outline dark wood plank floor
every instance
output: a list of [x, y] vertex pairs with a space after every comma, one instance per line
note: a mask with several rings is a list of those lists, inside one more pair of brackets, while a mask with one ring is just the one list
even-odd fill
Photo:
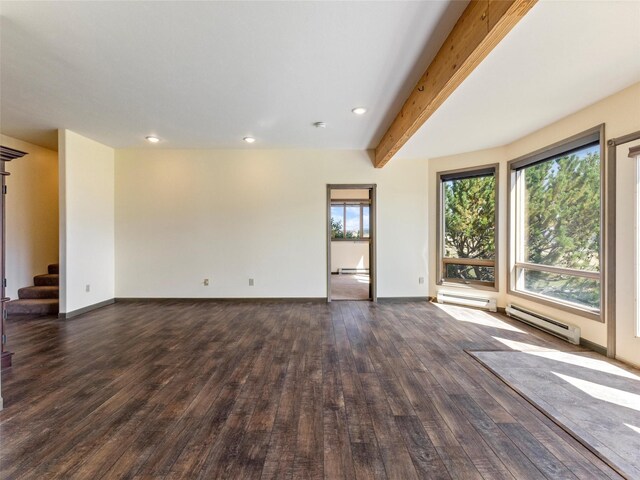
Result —
[[415, 478], [573, 478], [586, 479], [619, 478], [616, 473], [471, 358], [464, 350], [507, 349], [494, 336], [567, 350], [574, 347], [522, 326], [524, 333], [506, 329], [493, 322], [459, 321], [435, 306], [422, 302], [375, 304], [365, 302], [303, 303], [163, 302], [119, 303], [65, 322], [50, 318], [8, 322], [10, 345], [15, 352], [14, 367], [3, 372], [2, 390], [6, 409], [0, 413], [0, 478], [57, 478], [203, 479]]

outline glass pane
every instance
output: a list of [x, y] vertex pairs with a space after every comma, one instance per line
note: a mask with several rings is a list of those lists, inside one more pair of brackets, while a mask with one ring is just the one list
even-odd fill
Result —
[[370, 224], [369, 220], [370, 210], [370, 206], [368, 205], [363, 205], [363, 237], [366, 238], [370, 238]]
[[346, 238], [360, 238], [360, 205], [347, 205], [346, 210]]
[[458, 264], [445, 264], [444, 279], [448, 280], [468, 282], [487, 282], [493, 284], [495, 283], [495, 268], [488, 266], [474, 266]]
[[591, 279], [566, 275], [562, 275], [523, 269], [522, 270], [524, 277], [524, 289], [529, 292], [548, 297], [568, 302], [592, 309], [596, 310], [600, 310], [600, 281], [596, 279]]
[[525, 186], [523, 221], [524, 221], [525, 262], [599, 272], [600, 222], [600, 147], [596, 144], [567, 155], [555, 158], [523, 169], [519, 175], [525, 175], [520, 184]]
[[337, 206], [331, 206], [331, 218], [332, 238], [344, 238], [344, 207], [341, 205]]
[[495, 175], [481, 177], [456, 179], [443, 182], [444, 194], [444, 256], [450, 258], [494, 259], [495, 255]]

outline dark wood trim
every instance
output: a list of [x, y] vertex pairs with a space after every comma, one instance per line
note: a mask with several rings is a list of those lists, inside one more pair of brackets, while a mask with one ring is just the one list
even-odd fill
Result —
[[[10, 299], [5, 296], [6, 286], [6, 207], [5, 196], [7, 192], [6, 187], [6, 177], [11, 174], [5, 170], [5, 162], [13, 160], [24, 156], [28, 153], [4, 146], [0, 146], [0, 215], [1, 213], [0, 226], [1, 249], [0, 256], [0, 358], [0, 368], [10, 367], [12, 363], [12, 353], [5, 349], [6, 339], [6, 330], [5, 326], [6, 312], [6, 302]], [[2, 403], [2, 398], [0, 395], [0, 410]]]
[[327, 248], [326, 258], [327, 262], [327, 280], [326, 278], [327, 286], [327, 292], [326, 300], [328, 304], [332, 301], [331, 294], [331, 275], [332, 271], [331, 260], [331, 246], [332, 238], [331, 215], [331, 194], [332, 190], [331, 185], [327, 185], [326, 188], [327, 207], [325, 224], [326, 222]]
[[19, 150], [4, 146], [0, 146], [0, 161], [4, 162], [6, 161], [10, 161], [15, 159], [20, 158], [28, 154], [28, 153]]
[[326, 298], [322, 297], [242, 297], [238, 298], [230, 297], [210, 298], [160, 297], [116, 297], [114, 302], [119, 303], [154, 302], [167, 303], [191, 303], [195, 302], [222, 303], [310, 303], [326, 303]]
[[12, 363], [12, 359], [13, 353], [14, 352], [4, 351], [0, 353], [0, 368], [3, 369], [10, 367], [11, 367]]
[[415, 302], [429, 302], [432, 298], [428, 296], [419, 296], [417, 297], [378, 297], [378, 303], [394, 303]]
[[115, 303], [115, 299], [110, 299], [100, 302], [69, 312], [59, 313], [58, 318], [64, 320], [76, 317], [81, 315]]
[[607, 356], [608, 356], [607, 352], [607, 348], [598, 344], [588, 340], [581, 337], [580, 340], [580, 346], [582, 346], [588, 349], [596, 352], [602, 355]]

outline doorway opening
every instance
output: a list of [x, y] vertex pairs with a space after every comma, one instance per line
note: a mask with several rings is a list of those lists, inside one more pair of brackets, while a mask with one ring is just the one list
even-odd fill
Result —
[[376, 184], [358, 185], [334, 185], [327, 185], [327, 301], [338, 300], [365, 300], [376, 301], [376, 222]]

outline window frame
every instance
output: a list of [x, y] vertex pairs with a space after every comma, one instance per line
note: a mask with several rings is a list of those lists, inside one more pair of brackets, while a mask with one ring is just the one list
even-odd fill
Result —
[[640, 248], [640, 145], [629, 148], [629, 158], [634, 162], [635, 170], [635, 195], [634, 208], [635, 206], [634, 219], [635, 223], [634, 228], [634, 291], [635, 295], [634, 302], [634, 311], [635, 315], [634, 324], [634, 334], [635, 338], [640, 338]]
[[[369, 242], [371, 238], [371, 219], [369, 222], [369, 237], [364, 237], [364, 227], [363, 214], [364, 206], [369, 207], [369, 218], [371, 218], [371, 205], [372, 203], [370, 199], [331, 199], [330, 204], [330, 212], [333, 207], [343, 207], [343, 237], [341, 238], [331, 236], [331, 241], [365, 242]], [[346, 238], [347, 227], [346, 224], [346, 209], [348, 206], [359, 207], [359, 237], [355, 238]]]
[[[436, 176], [437, 186], [437, 200], [436, 204], [437, 212], [436, 237], [436, 285], [478, 289], [499, 292], [499, 260], [500, 204], [499, 200], [500, 186], [500, 163], [493, 163], [468, 167], [452, 170], [437, 172]], [[483, 176], [493, 174], [495, 182], [494, 200], [495, 204], [494, 215], [495, 219], [494, 240], [494, 261], [482, 259], [455, 259], [464, 261], [448, 262], [444, 254], [445, 215], [444, 209], [445, 203], [443, 185], [445, 181]], [[445, 263], [453, 263], [465, 265], [478, 265], [478, 260], [485, 266], [492, 266], [494, 270], [494, 282], [467, 281], [444, 278], [445, 268]]]
[[[605, 284], [606, 280], [605, 270], [607, 265], [605, 239], [607, 234], [605, 217], [606, 201], [607, 196], [605, 143], [604, 123], [553, 144], [507, 162], [508, 186], [508, 249], [507, 294], [519, 297], [603, 323], [607, 304]], [[519, 206], [524, 200], [517, 197], [524, 195], [524, 190], [516, 188], [518, 171], [531, 165], [545, 161], [596, 142], [599, 144], [600, 156], [600, 211], [599, 272], [592, 272], [554, 266], [546, 266], [519, 261], [523, 253], [523, 244], [518, 244], [518, 239], [522, 234], [523, 225], [518, 224], [517, 217]], [[583, 278], [598, 278], [600, 285], [600, 307], [598, 311], [573, 303], [523, 290], [517, 289], [518, 269], [528, 269], [568, 275]]]

